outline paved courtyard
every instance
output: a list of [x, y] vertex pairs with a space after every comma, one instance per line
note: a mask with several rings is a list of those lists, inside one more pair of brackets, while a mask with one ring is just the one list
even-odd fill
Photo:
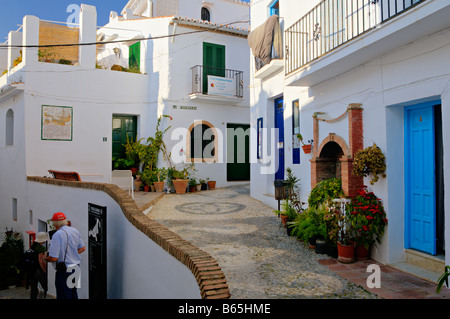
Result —
[[151, 218], [159, 222], [209, 254], [218, 261], [227, 279], [232, 299], [329, 298], [342, 298], [365, 299], [378, 297], [336, 274], [317, 261], [321, 259], [328, 259], [328, 255], [319, 255], [294, 238], [287, 236], [286, 230], [271, 208], [248, 196], [249, 190], [248, 186], [224, 188], [181, 195], [173, 194], [164, 196], [152, 207], [144, 212]]

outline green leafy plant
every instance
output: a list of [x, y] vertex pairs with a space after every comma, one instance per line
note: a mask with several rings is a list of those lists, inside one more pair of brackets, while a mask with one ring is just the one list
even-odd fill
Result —
[[298, 140], [303, 144], [301, 145], [305, 145], [303, 141], [303, 137], [299, 132], [296, 136]]
[[111, 70], [115, 71], [119, 71], [133, 73], [141, 73], [139, 69], [136, 67], [127, 68], [116, 64], [111, 67]]
[[59, 64], [72, 65], [73, 65], [73, 62], [67, 59], [60, 58], [62, 59], [59, 60]]
[[127, 169], [131, 167], [134, 163], [134, 161], [130, 159], [126, 158], [121, 158], [113, 157], [112, 160], [113, 168], [116, 169]]
[[189, 186], [195, 186], [199, 184], [196, 178], [190, 178], [189, 181]]
[[326, 229], [327, 233], [326, 240], [334, 246], [337, 244], [339, 236], [340, 230], [340, 225], [343, 221], [344, 216], [339, 210], [334, 208], [335, 207], [330, 207], [326, 213], [324, 215], [324, 220], [326, 225]]
[[446, 284], [447, 288], [449, 286], [448, 283], [448, 279], [450, 275], [450, 266], [448, 265], [446, 265], [444, 271], [444, 273], [440, 276], [438, 280], [438, 284], [436, 289], [436, 293], [440, 293], [444, 284]]
[[155, 172], [147, 168], [142, 172], [141, 179], [144, 184], [145, 185], [149, 186], [153, 184], [153, 182], [157, 179], [156, 174]]
[[290, 222], [289, 226], [291, 229], [291, 235], [295, 236], [300, 239], [308, 242], [312, 239], [319, 239], [317, 238], [325, 239], [327, 236], [327, 232], [326, 225], [324, 217], [325, 213], [325, 209], [323, 206], [317, 207], [319, 208], [310, 207], [303, 212], [302, 214], [298, 214], [293, 222]]
[[384, 229], [388, 222], [384, 208], [380, 199], [375, 196], [373, 192], [368, 192], [366, 187], [350, 197], [350, 202], [346, 205], [347, 217], [349, 225], [353, 233], [353, 239], [356, 244], [363, 245], [367, 248], [371, 245], [376, 242], [380, 243], [382, 235], [384, 234]]
[[172, 126], [169, 126], [163, 130], [160, 129], [162, 118], [170, 118], [172, 121], [172, 117], [166, 115], [162, 115], [157, 120], [155, 136], [147, 138], [147, 143], [141, 156], [141, 160], [144, 162], [144, 166], [148, 166], [152, 170], [157, 168], [158, 161], [160, 152], [163, 151], [164, 159], [169, 162], [169, 166], [172, 166], [170, 159], [170, 155], [167, 155], [167, 149], [163, 139], [165, 134]]
[[21, 278], [21, 262], [23, 254], [24, 247], [23, 240], [21, 234], [12, 230], [6, 230], [2, 238], [2, 243], [0, 247], [0, 282], [7, 285], [16, 285]]
[[51, 49], [43, 49], [38, 51], [38, 61], [42, 62], [46, 62], [55, 63], [58, 59], [58, 55]]
[[385, 169], [386, 171], [385, 157], [380, 148], [375, 144], [357, 152], [354, 157], [353, 166], [353, 174], [357, 176], [364, 177], [368, 176], [369, 174], [373, 174], [373, 178], [370, 182], [372, 185], [379, 180], [379, 175], [386, 178]]
[[277, 215], [286, 215], [288, 220], [288, 221], [292, 221], [296, 219], [299, 213], [293, 204], [289, 199], [285, 199], [287, 200], [284, 200], [282, 205], [282, 209], [281, 211], [277, 210], [272, 211]]
[[141, 161], [142, 160], [140, 159], [145, 157], [145, 146], [140, 142], [145, 139], [143, 138], [135, 141], [131, 140], [131, 142], [128, 137], [127, 135], [127, 143], [123, 146], [125, 146], [125, 154], [127, 159], [133, 161], [133, 165], [134, 167], [138, 167]]
[[157, 181], [160, 182], [165, 180], [167, 176], [167, 169], [165, 168], [159, 168], [155, 170], [157, 178]]
[[292, 190], [296, 187], [300, 180], [300, 179], [295, 176], [291, 168], [287, 166], [286, 171], [286, 180], [285, 178], [286, 184], [287, 191]]
[[332, 179], [327, 179], [316, 184], [316, 186], [312, 189], [310, 194], [308, 198], [308, 203], [309, 207], [317, 207], [321, 204], [328, 202], [343, 195], [344, 194], [342, 189], [341, 180], [337, 178], [330, 178]]

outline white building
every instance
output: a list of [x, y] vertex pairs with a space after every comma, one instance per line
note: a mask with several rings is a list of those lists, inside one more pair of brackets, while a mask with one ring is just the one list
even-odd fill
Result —
[[[112, 39], [114, 43], [105, 44], [98, 52], [98, 63], [108, 69], [115, 64], [130, 68], [130, 61], [137, 58], [135, 65], [143, 73], [149, 75], [148, 97], [149, 107], [157, 111], [158, 115], [170, 115], [173, 119], [170, 123], [172, 130], [167, 133], [166, 143], [175, 162], [189, 162], [193, 160], [198, 171], [197, 178], [209, 178], [217, 181], [218, 186], [224, 186], [239, 181], [249, 181], [250, 174], [249, 155], [249, 140], [244, 151], [246, 155], [245, 163], [229, 164], [233, 156], [240, 157], [227, 144], [233, 136], [226, 133], [228, 128], [242, 128], [246, 130], [249, 126], [248, 60], [249, 50], [246, 40], [249, 23], [249, 4], [244, 2], [219, 0], [206, 3], [199, 1], [186, 2], [182, 1], [130, 1], [124, 9], [122, 18], [112, 11], [109, 23], [98, 30], [98, 39]], [[205, 129], [211, 128], [215, 137], [205, 136], [204, 146], [193, 156], [194, 147], [192, 129], [199, 124]], [[137, 127], [147, 126], [147, 118], [136, 118]], [[214, 148], [212, 152], [207, 148], [208, 140]], [[138, 138], [149, 136], [138, 132]], [[135, 39], [128, 42], [115, 42], [128, 39]], [[208, 80], [208, 76], [217, 76]], [[148, 40], [137, 41], [143, 38]]]
[[[251, 195], [275, 207], [273, 182], [276, 177], [274, 173], [262, 174], [272, 159], [292, 168], [297, 176], [301, 178], [300, 195], [305, 202], [313, 186], [326, 176], [322, 175], [324, 162], [339, 164], [341, 169], [333, 175], [341, 178], [345, 192], [351, 191], [360, 182], [350, 173], [353, 156], [356, 150], [377, 144], [385, 155], [387, 167], [386, 176], [373, 185], [369, 184], [370, 176], [362, 181], [383, 201], [389, 221], [382, 243], [372, 251], [372, 258], [387, 264], [397, 264], [418, 255], [426, 260], [425, 265], [437, 264], [436, 272], [442, 273], [444, 262], [449, 265], [448, 245], [450, 238], [445, 229], [449, 227], [450, 196], [446, 181], [450, 180], [448, 162], [450, 142], [448, 138], [450, 131], [446, 119], [450, 118], [448, 93], [450, 74], [447, 61], [450, 41], [448, 16], [450, 9], [448, 1], [435, 0], [411, 1], [396, 1], [316, 0], [312, 1], [269, 0], [255, 2], [251, 7], [252, 31], [265, 23], [270, 15], [278, 14], [282, 34], [283, 48], [260, 68], [251, 56], [251, 126], [256, 129], [259, 119], [263, 124], [263, 129], [280, 128], [280, 133], [276, 140], [263, 136], [261, 159], [251, 167]], [[313, 139], [313, 152], [305, 155], [294, 137], [300, 132], [306, 142]], [[281, 164], [280, 176], [285, 175]]]
[[[98, 28], [96, 8], [82, 4], [79, 27], [59, 29], [57, 25], [32, 16], [23, 17], [23, 29], [9, 33], [7, 54], [0, 55], [0, 66], [6, 65], [7, 72], [0, 78], [0, 189], [0, 226], [20, 232], [27, 238], [25, 231], [39, 232], [47, 229], [46, 222], [57, 209], [67, 212], [87, 243], [87, 215], [78, 211], [63, 190], [46, 191], [27, 180], [29, 176], [49, 176], [48, 170], [76, 171], [84, 182], [109, 183], [112, 169], [113, 144], [125, 143], [127, 134], [146, 139], [154, 134], [157, 118], [163, 114], [173, 117], [162, 120], [163, 129], [171, 125], [166, 137], [166, 143], [176, 161], [196, 161], [197, 177], [216, 180], [218, 187], [249, 180], [249, 160], [239, 163], [230, 163], [232, 155], [238, 157], [233, 145], [227, 143], [236, 138], [228, 128], [247, 128], [249, 124], [248, 63], [249, 49], [247, 43], [249, 12], [249, 5], [240, 1], [212, 0], [205, 4], [199, 1], [153, 1], [133, 1], [126, 5], [121, 16], [112, 11], [109, 24]], [[209, 158], [192, 146], [198, 141], [197, 136], [190, 138], [190, 131], [199, 124], [212, 129], [213, 137], [208, 137], [214, 148]], [[75, 44], [75, 52], [62, 51], [61, 47], [43, 48], [29, 46], [47, 44], [64, 43]], [[112, 65], [120, 65], [135, 72], [110, 71]], [[46, 63], [70, 59], [73, 65]], [[103, 202], [102, 196], [93, 191], [93, 198]], [[88, 273], [86, 260], [82, 267], [82, 273]], [[200, 151], [207, 146], [200, 138]], [[14, 66], [14, 62], [21, 54], [21, 62]], [[87, 297], [87, 290], [82, 290], [81, 297]], [[82, 44], [104, 42], [96, 46]], [[81, 198], [79, 205], [86, 206]], [[44, 26], [51, 30], [44, 33]], [[248, 155], [249, 141], [245, 149]]]

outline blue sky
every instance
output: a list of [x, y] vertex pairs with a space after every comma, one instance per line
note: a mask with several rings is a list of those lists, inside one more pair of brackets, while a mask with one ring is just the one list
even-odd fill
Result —
[[[129, 0], [84, 0], [81, 2], [77, 2], [73, 0], [0, 0], [0, 43], [4, 43], [8, 35], [9, 31], [18, 29], [19, 28], [18, 24], [22, 24], [23, 18], [26, 15], [34, 15], [44, 20], [59, 21], [66, 22], [72, 12], [67, 12], [68, 6], [72, 4], [80, 5], [82, 3], [96, 6], [98, 17], [98, 25], [100, 26], [104, 25], [108, 22], [110, 11], [120, 12]], [[246, 2], [250, 0], [242, 0]]]
[[9, 31], [18, 29], [19, 28], [18, 24], [22, 24], [23, 18], [26, 15], [34, 15], [44, 20], [59, 21], [66, 22], [72, 12], [67, 12], [67, 9], [70, 4], [80, 5], [82, 3], [97, 6], [98, 24], [100, 26], [108, 23], [110, 11], [120, 12], [129, 0], [84, 0], [81, 2], [77, 2], [73, 0], [0, 0], [0, 43], [4, 43], [8, 35]]

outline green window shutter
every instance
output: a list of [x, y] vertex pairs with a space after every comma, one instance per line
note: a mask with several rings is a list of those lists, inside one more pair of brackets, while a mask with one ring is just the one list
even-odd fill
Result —
[[224, 77], [225, 75], [225, 46], [204, 42], [203, 45], [203, 93], [207, 93], [207, 87], [208, 83], [207, 78], [208, 75], [212, 75]]
[[137, 42], [129, 47], [129, 69], [133, 69], [140, 70], [140, 42]]

